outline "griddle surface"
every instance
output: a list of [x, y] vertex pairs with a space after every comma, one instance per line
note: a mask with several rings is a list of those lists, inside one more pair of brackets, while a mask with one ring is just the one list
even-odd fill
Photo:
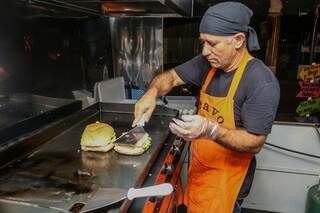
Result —
[[34, 203], [44, 207], [51, 206], [68, 210], [75, 202], [85, 202], [93, 191], [100, 187], [117, 187], [127, 189], [136, 185], [138, 180], [148, 167], [151, 157], [158, 154], [157, 152], [165, 141], [169, 134], [168, 124], [172, 118], [165, 116], [153, 116], [145, 128], [152, 138], [152, 146], [147, 152], [140, 156], [129, 156], [121, 155], [112, 150], [107, 153], [85, 152], [81, 151], [80, 146], [80, 139], [85, 126], [96, 121], [104, 122], [108, 123], [115, 128], [117, 136], [131, 128], [131, 123], [133, 119], [132, 114], [128, 114], [101, 112], [72, 127], [66, 127], [65, 131], [40, 147], [26, 159], [9, 166], [1, 171], [0, 178], [0, 199], [7, 199], [25, 202]]
[[1, 106], [0, 107], [0, 127], [6, 126], [10, 126], [28, 118], [30, 118], [41, 114], [55, 108], [52, 106], [47, 106], [34, 103], [20, 102], [11, 101]]
[[11, 96], [6, 102], [0, 103], [0, 146], [7, 144], [7, 142], [24, 134], [29, 133], [38, 129], [46, 125], [71, 114], [81, 109], [81, 102], [74, 100], [53, 98], [49, 97], [41, 96], [30, 94], [15, 94]]

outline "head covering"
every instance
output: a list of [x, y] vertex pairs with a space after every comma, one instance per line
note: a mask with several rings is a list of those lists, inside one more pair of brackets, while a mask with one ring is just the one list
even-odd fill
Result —
[[238, 2], [223, 2], [210, 7], [205, 13], [201, 21], [200, 26], [200, 30], [199, 28], [200, 33], [206, 33], [215, 35], [220, 36], [226, 36], [233, 35], [240, 32], [246, 33], [248, 36], [247, 43], [249, 50], [256, 50], [260, 48], [257, 36], [255, 30], [249, 26], [250, 20], [253, 14], [252, 10], [243, 4]]

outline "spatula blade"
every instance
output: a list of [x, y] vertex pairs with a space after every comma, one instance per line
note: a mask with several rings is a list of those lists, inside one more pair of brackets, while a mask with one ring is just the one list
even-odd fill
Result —
[[121, 145], [121, 144], [132, 145], [134, 146], [145, 134], [146, 133], [143, 127], [139, 126], [137, 126], [118, 138], [119, 139], [116, 139], [114, 143]]
[[101, 208], [118, 202], [126, 198], [130, 200], [141, 197], [158, 196], [163, 196], [171, 194], [173, 191], [173, 187], [171, 184], [167, 183], [163, 183], [163, 184], [156, 185], [142, 188], [134, 189], [136, 188], [131, 188], [127, 191], [123, 189], [115, 188], [101, 188], [92, 196], [84, 207], [80, 212], [86, 212]]
[[81, 210], [80, 212], [87, 212], [91, 211], [108, 206], [118, 202], [126, 198], [127, 192], [128, 191], [123, 189], [117, 188], [99, 188], [88, 201], [85, 205]]

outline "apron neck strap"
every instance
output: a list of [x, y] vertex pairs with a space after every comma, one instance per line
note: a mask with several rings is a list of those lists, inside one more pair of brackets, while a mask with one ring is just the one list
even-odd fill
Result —
[[250, 56], [249, 52], [245, 49], [245, 50], [244, 54], [242, 58], [239, 66], [235, 72], [234, 76], [232, 81], [228, 92], [227, 97], [233, 98], [238, 87], [240, 81], [244, 72]]
[[217, 69], [215, 68], [211, 68], [208, 73], [207, 75], [204, 83], [201, 90], [204, 92], [206, 92], [207, 88], [211, 81], [211, 80], [213, 77]]

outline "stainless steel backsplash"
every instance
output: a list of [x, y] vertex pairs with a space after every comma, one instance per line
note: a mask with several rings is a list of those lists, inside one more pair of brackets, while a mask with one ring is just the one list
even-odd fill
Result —
[[140, 88], [145, 88], [153, 77], [158, 73], [163, 71], [163, 18], [133, 17], [112, 17], [110, 20], [110, 25], [113, 61], [113, 70], [116, 76], [124, 76], [127, 85], [136, 86]]

